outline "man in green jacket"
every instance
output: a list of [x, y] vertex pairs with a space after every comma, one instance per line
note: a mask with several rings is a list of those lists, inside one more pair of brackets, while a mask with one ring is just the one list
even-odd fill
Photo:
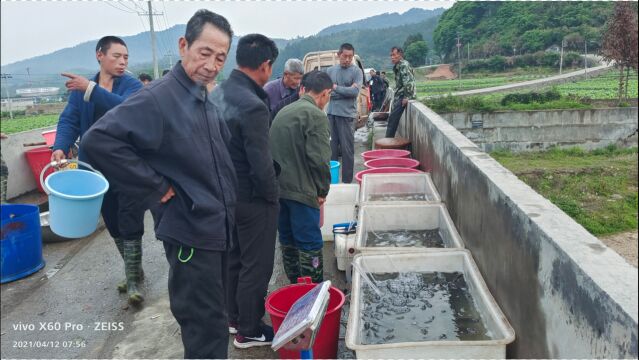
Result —
[[310, 276], [315, 283], [323, 281], [323, 259], [322, 255], [323, 241], [319, 224], [320, 213], [319, 208], [324, 202], [330, 187], [330, 169], [329, 164], [331, 155], [330, 140], [330, 133], [327, 116], [322, 110], [329, 101], [333, 83], [325, 72], [313, 71], [305, 75], [302, 85], [304, 94], [298, 101], [282, 109], [275, 118], [270, 131], [271, 148], [273, 159], [281, 166], [281, 173], [279, 177], [280, 201], [280, 209], [278, 227], [285, 271], [291, 283], [296, 283], [299, 276]]

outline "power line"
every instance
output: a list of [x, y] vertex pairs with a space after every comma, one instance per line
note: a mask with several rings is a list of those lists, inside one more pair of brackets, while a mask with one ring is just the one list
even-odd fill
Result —
[[115, 5], [112, 1], [108, 0], [104, 2], [106, 4], [113, 8], [117, 9], [117, 10], [129, 13], [135, 13], [135, 11], [126, 10], [116, 6]]

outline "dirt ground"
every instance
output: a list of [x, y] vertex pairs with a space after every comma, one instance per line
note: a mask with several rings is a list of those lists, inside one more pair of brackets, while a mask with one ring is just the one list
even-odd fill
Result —
[[619, 254], [631, 264], [636, 267], [638, 267], [638, 231], [633, 231], [631, 232], [626, 232], [598, 238], [603, 242]]

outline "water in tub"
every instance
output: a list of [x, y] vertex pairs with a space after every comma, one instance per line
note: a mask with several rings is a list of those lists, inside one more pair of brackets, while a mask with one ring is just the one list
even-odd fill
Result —
[[446, 246], [440, 233], [439, 229], [433, 229], [431, 230], [402, 230], [380, 231], [370, 231], [367, 233], [366, 244], [367, 247], [420, 247], [443, 248]]
[[372, 194], [368, 195], [368, 201], [425, 201], [429, 200], [426, 195], [427, 194], [421, 193], [381, 193], [379, 194]]
[[437, 272], [413, 273], [377, 273], [372, 275], [377, 285], [382, 291], [382, 296], [378, 295], [368, 287], [363, 287], [361, 334], [360, 340], [363, 345], [420, 341], [489, 340], [492, 335], [485, 327], [484, 322], [470, 293], [463, 274], [459, 272]]

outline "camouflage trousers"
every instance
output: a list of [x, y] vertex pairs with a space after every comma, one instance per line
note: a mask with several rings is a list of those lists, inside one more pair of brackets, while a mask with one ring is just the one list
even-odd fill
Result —
[[315, 284], [323, 281], [323, 258], [322, 249], [306, 251], [300, 250], [294, 246], [281, 245], [284, 268], [287, 277], [292, 284], [297, 283], [297, 278], [302, 277], [309, 276]]

